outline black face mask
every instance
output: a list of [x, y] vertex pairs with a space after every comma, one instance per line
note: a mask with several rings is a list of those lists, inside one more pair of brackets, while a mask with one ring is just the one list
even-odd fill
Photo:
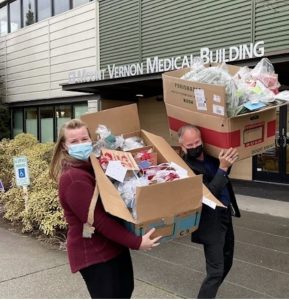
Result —
[[196, 148], [192, 148], [186, 149], [187, 151], [187, 155], [191, 158], [197, 159], [195, 158], [197, 158], [202, 154], [203, 150], [203, 146], [202, 144], [198, 146]]

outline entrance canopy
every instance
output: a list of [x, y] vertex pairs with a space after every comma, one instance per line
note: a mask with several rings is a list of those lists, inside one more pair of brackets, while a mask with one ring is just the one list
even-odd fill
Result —
[[[154, 73], [152, 74], [142, 75], [120, 78], [83, 82], [79, 82], [68, 84], [62, 84], [62, 89], [65, 91], [92, 93], [97, 94], [102, 98], [116, 100], [134, 100], [140, 97], [149, 97], [163, 95], [162, 80], [162, 73]], [[287, 53], [283, 54], [275, 53], [267, 56], [273, 64], [276, 72], [278, 74], [280, 83], [287, 89], [289, 85], [288, 71], [289, 65], [289, 49]], [[254, 58], [254, 59], [232, 62], [231, 64], [242, 66], [246, 65], [252, 68], [260, 61], [260, 58]]]
[[62, 84], [62, 88], [64, 91], [81, 92], [98, 94], [102, 98], [120, 100], [124, 100], [135, 99], [139, 97], [148, 97], [162, 95], [163, 91], [162, 87], [162, 83], [161, 72], [156, 74], [142, 75], [122, 78], [101, 80], [97, 81], [83, 82], [74, 83], [70, 84]]

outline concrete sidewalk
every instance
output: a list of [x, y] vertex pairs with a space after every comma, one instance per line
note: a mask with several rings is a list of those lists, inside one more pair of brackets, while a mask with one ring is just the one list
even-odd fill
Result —
[[[289, 203], [237, 195], [239, 205], [242, 211], [242, 219], [234, 219], [236, 243], [234, 263], [232, 270], [219, 291], [218, 298], [289, 298]], [[89, 298], [83, 280], [79, 274], [71, 274], [67, 261], [66, 252], [51, 249], [33, 238], [19, 234], [5, 228], [0, 228], [0, 253], [1, 261], [0, 284], [0, 298]], [[190, 242], [189, 237], [184, 237], [170, 242], [164, 243], [152, 251], [132, 251], [135, 275], [135, 285], [134, 298], [194, 298], [197, 294], [200, 285], [205, 273], [205, 265], [202, 246]]]

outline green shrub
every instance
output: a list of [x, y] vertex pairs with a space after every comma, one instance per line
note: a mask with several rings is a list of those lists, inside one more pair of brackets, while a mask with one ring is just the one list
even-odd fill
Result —
[[[33, 135], [23, 133], [16, 136], [14, 140], [3, 139], [0, 143], [0, 165], [1, 163], [0, 178], [4, 185], [6, 192], [0, 194], [0, 203], [4, 211], [4, 218], [15, 224], [20, 225], [23, 232], [27, 232], [40, 233], [50, 237], [56, 236], [60, 232], [66, 229], [66, 223], [64, 220], [63, 211], [59, 204], [57, 189], [57, 185], [50, 179], [48, 174], [49, 164], [51, 160], [54, 144], [50, 143], [40, 144]], [[28, 165], [30, 181], [30, 185], [28, 188], [28, 200], [25, 204], [23, 188], [16, 186], [15, 176], [13, 166], [13, 156], [26, 156], [28, 161]]]

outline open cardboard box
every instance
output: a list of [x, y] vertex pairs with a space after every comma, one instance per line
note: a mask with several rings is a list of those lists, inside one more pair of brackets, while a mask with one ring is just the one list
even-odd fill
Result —
[[161, 137], [140, 129], [140, 125], [136, 103], [98, 112], [85, 114], [80, 117], [87, 125], [93, 140], [96, 138], [95, 131], [99, 124], [106, 125], [111, 131], [115, 135], [135, 133], [139, 134], [147, 145], [152, 145], [158, 157], [158, 163], [169, 162], [174, 162], [188, 171], [189, 177], [169, 182], [161, 183], [137, 188], [136, 195], [136, 205], [137, 219], [133, 218], [131, 212], [129, 211], [119, 193], [102, 169], [96, 157], [92, 156], [91, 159], [104, 208], [109, 213], [126, 221], [127, 226], [138, 235], [142, 235], [152, 227], [156, 228], [155, 236], [162, 235], [164, 240], [168, 240], [180, 236], [182, 236], [197, 229], [199, 222], [202, 204], [201, 203], [203, 195], [213, 205], [224, 206], [209, 191], [202, 183], [202, 176], [194, 174], [168, 143]]

